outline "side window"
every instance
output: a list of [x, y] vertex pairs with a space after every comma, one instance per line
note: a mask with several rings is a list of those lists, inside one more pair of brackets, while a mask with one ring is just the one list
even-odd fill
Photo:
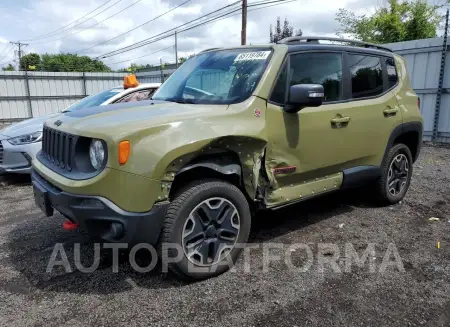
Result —
[[389, 89], [395, 86], [396, 85], [398, 80], [397, 73], [395, 65], [395, 62], [393, 58], [389, 58], [387, 59], [386, 60], [386, 64], [388, 79], [388, 87]]
[[139, 101], [146, 100], [150, 99], [153, 94], [156, 91], [153, 89], [145, 89], [147, 90], [142, 90], [131, 93], [127, 95], [116, 101], [116, 103], [121, 103]]
[[349, 54], [349, 64], [352, 86], [352, 98], [364, 98], [378, 95], [383, 93], [383, 82], [381, 61], [380, 57]]
[[279, 75], [271, 95], [270, 100], [270, 101], [281, 104], [284, 104], [286, 99], [287, 81], [287, 64], [285, 63]]
[[324, 102], [336, 101], [342, 99], [342, 55], [339, 53], [304, 53], [302, 54], [295, 54], [290, 57], [290, 74], [291, 78], [289, 82], [289, 86], [300, 84], [323, 84], [325, 97]]

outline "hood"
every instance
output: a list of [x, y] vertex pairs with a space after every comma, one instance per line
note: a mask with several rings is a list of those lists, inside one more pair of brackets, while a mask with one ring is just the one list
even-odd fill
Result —
[[134, 103], [117, 104], [88, 108], [81, 111], [68, 112], [49, 120], [46, 124], [52, 128], [65, 131], [72, 134], [92, 137], [109, 136], [113, 138], [118, 137], [122, 137], [127, 134], [152, 127], [161, 126], [184, 121], [208, 116], [209, 117], [224, 114], [228, 105], [211, 105], [189, 104], [181, 104], [173, 102], [155, 101], [142, 101]]
[[0, 135], [8, 136], [6, 137], [10, 138], [40, 131], [42, 131], [43, 123], [47, 120], [56, 116], [60, 115], [60, 113], [55, 113], [57, 114], [52, 114], [45, 116], [38, 117], [25, 120], [15, 124], [13, 124], [0, 131]]

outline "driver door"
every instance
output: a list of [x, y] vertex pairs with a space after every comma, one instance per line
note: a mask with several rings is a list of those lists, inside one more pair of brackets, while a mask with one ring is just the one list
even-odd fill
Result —
[[[266, 118], [268, 129], [268, 142], [266, 156], [266, 169], [272, 173], [271, 177], [278, 194], [272, 196], [274, 201], [283, 201], [304, 195], [303, 191], [308, 192], [308, 196], [334, 187], [342, 181], [341, 171], [345, 169], [357, 165], [365, 159], [367, 146], [361, 138], [364, 133], [365, 126], [362, 119], [354, 120], [350, 117], [355, 117], [355, 107], [344, 101], [343, 62], [344, 54], [340, 52], [304, 52], [289, 55], [279, 77], [267, 106]], [[323, 104], [318, 107], [304, 107], [296, 113], [288, 113], [283, 110], [283, 106], [287, 99], [287, 93], [290, 86], [297, 84], [320, 84], [324, 86], [325, 99]], [[334, 174], [335, 178], [324, 184], [319, 181]], [[289, 195], [282, 195], [285, 188], [290, 188]], [[347, 117], [351, 118], [349, 122], [340, 122]], [[304, 191], [304, 185], [309, 185]]]

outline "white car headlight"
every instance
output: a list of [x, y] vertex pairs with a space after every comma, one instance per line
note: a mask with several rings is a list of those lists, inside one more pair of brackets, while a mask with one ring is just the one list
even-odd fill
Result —
[[94, 169], [98, 170], [102, 168], [105, 162], [106, 155], [105, 154], [105, 149], [102, 141], [95, 139], [94, 138], [91, 142], [89, 150], [89, 154], [91, 163]]
[[20, 145], [34, 143], [41, 141], [42, 137], [42, 131], [38, 131], [38, 132], [31, 133], [8, 139], [7, 141], [13, 145]]

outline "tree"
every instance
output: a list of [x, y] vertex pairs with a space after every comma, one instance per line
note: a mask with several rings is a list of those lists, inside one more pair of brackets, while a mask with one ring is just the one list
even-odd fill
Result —
[[11, 64], [7, 65], [9, 66], [3, 67], [2, 66], [2, 70], [5, 71], [14, 71], [15, 69], [13, 65]]
[[[273, 27], [274, 26], [270, 25], [270, 43], [275, 43], [283, 39], [284, 38], [289, 37], [294, 35], [294, 28], [290, 24], [286, 17], [283, 24], [283, 28], [281, 28], [281, 22], [280, 17], [277, 18], [276, 27], [274, 31], [273, 32]], [[302, 35], [302, 31], [300, 28], [298, 31], [297, 29], [295, 34], [296, 36], [300, 36]]]
[[348, 10], [340, 8], [336, 16], [336, 20], [340, 23], [341, 27], [337, 32], [338, 35], [349, 34], [354, 38], [359, 39], [363, 41], [377, 43], [388, 43], [426, 38], [432, 38], [437, 36], [437, 29], [442, 19], [438, 12], [440, 6], [428, 4], [425, 0], [409, 1], [389, 0], [386, 7], [377, 9], [375, 13], [371, 16], [363, 15], [358, 16], [354, 13]]
[[39, 64], [39, 70], [43, 71], [60, 72], [109, 72], [112, 70], [101, 61], [95, 60], [87, 56], [79, 56], [75, 54], [45, 54], [41, 56], [40, 66]]
[[20, 66], [21, 70], [31, 70], [30, 66], [36, 68], [33, 70], [39, 70], [40, 58], [40, 56], [36, 53], [31, 53], [22, 57], [20, 61]]

